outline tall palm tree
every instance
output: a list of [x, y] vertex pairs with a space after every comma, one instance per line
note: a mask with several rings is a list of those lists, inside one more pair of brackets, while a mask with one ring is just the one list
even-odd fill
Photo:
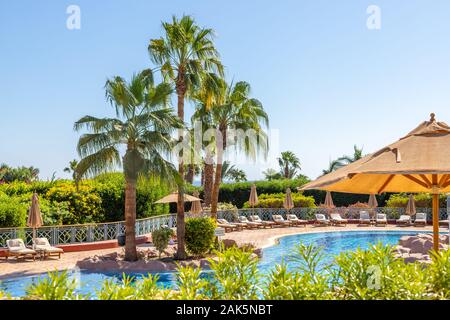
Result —
[[265, 177], [265, 179], [269, 181], [274, 180], [281, 179], [282, 177], [282, 176], [279, 172], [274, 169], [270, 168], [269, 168], [262, 172]]
[[64, 168], [64, 172], [70, 173], [72, 174], [72, 178], [75, 184], [76, 189], [78, 192], [79, 188], [79, 183], [81, 180], [81, 175], [80, 177], [77, 171], [78, 162], [75, 158], [74, 160], [70, 161], [68, 167]]
[[330, 161], [329, 166], [327, 169], [323, 169], [322, 171], [322, 175], [324, 175], [332, 172], [342, 167], [342, 164], [340, 160], [339, 159], [335, 159], [337, 160]]
[[337, 159], [340, 161], [342, 165], [343, 166], [349, 164], [358, 160], [362, 158], [363, 156], [363, 148], [358, 148], [355, 144], [353, 147], [354, 151], [352, 156], [345, 155]]
[[[80, 137], [77, 148], [81, 158], [76, 170], [81, 175], [87, 174], [96, 175], [107, 170], [114, 170], [117, 166], [122, 165], [125, 178], [125, 221], [126, 231], [125, 260], [130, 261], [137, 260], [135, 237], [136, 207], [136, 187], [138, 176], [142, 174], [158, 175], [161, 179], [169, 181], [179, 180], [175, 167], [164, 158], [170, 155], [175, 142], [171, 135], [175, 129], [181, 128], [183, 125], [168, 104], [172, 90], [169, 84], [154, 85], [151, 70], [146, 70], [132, 77], [129, 83], [119, 76], [107, 81], [105, 86], [107, 99], [115, 108], [117, 118], [98, 118], [91, 116], [86, 116], [78, 120], [74, 126], [75, 130], [87, 129], [89, 133], [85, 133]], [[121, 157], [121, 148], [125, 149], [124, 155]]]
[[228, 161], [224, 161], [222, 167], [221, 180], [223, 181], [225, 180], [237, 182], [246, 181], [247, 179], [245, 172], [242, 170], [237, 168]]
[[228, 85], [224, 80], [220, 80], [220, 89], [218, 95], [215, 96], [213, 105], [208, 109], [205, 100], [200, 100], [193, 117], [201, 119], [205, 122], [209, 122], [211, 127], [217, 128], [215, 140], [216, 167], [212, 192], [211, 207], [211, 213], [214, 218], [217, 213], [217, 207], [219, 191], [220, 187], [224, 153], [228, 145], [227, 137], [228, 133], [231, 128], [245, 132], [251, 129], [258, 134], [255, 143], [246, 138], [239, 142], [234, 146], [243, 151], [248, 157], [255, 158], [258, 153], [262, 153], [266, 155], [268, 147], [267, 137], [262, 129], [262, 124], [268, 127], [268, 117], [260, 101], [250, 97], [250, 85], [245, 82], [238, 82], [234, 85]]
[[[151, 39], [148, 48], [149, 53], [152, 61], [159, 66], [163, 77], [166, 81], [174, 86], [177, 97], [177, 109], [179, 118], [184, 122], [184, 107], [185, 99], [193, 94], [203, 83], [208, 83], [207, 79], [211, 72], [216, 72], [223, 76], [223, 67], [219, 59], [219, 55], [213, 43], [213, 30], [208, 28], [202, 28], [197, 25], [192, 17], [188, 16], [183, 16], [180, 20], [173, 16], [170, 23], [166, 22], [162, 23], [164, 33], [163, 37], [156, 39]], [[185, 249], [184, 193], [184, 184], [179, 184], [178, 189], [177, 216], [177, 255], [178, 259], [185, 259], [187, 256]], [[179, 161], [178, 171], [180, 176], [184, 177], [184, 166], [182, 156]], [[180, 129], [178, 136], [180, 143], [183, 139], [183, 133]]]
[[291, 151], [286, 151], [281, 153], [281, 157], [278, 158], [278, 162], [280, 167], [280, 172], [283, 176], [284, 178], [289, 179], [293, 179], [297, 171], [301, 169], [300, 161], [298, 157]]

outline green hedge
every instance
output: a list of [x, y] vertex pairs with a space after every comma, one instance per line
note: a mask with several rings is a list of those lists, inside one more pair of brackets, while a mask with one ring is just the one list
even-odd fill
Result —
[[[409, 194], [403, 193], [398, 194], [393, 194], [386, 203], [386, 207], [399, 207], [399, 208], [403, 207], [405, 208], [409, 199]], [[416, 207], [425, 208], [432, 208], [432, 195], [427, 193], [414, 194], [414, 200]], [[439, 198], [440, 208], [446, 208], [447, 204], [446, 205], [447, 197], [445, 194], [441, 194]]]
[[[263, 181], [249, 182], [243, 182], [227, 184], [221, 184], [219, 195], [219, 201], [224, 202], [231, 203], [239, 208], [243, 208], [244, 203], [248, 201], [252, 184], [255, 182], [258, 194], [271, 194], [285, 192], [287, 188], [291, 188], [292, 192], [296, 190], [296, 188], [304, 184], [309, 181], [304, 178], [302, 179], [294, 179], [290, 180], [286, 179], [280, 180]], [[203, 197], [203, 191], [200, 196]]]
[[[101, 175], [93, 179], [82, 180], [77, 190], [72, 180], [59, 180], [52, 182], [34, 182], [29, 184], [21, 182], [16, 182], [0, 185], [0, 194], [3, 198], [0, 202], [0, 227], [25, 226], [27, 211], [31, 203], [31, 197], [34, 191], [38, 194], [45, 225], [68, 224], [78, 224], [94, 222], [108, 222], [124, 220], [124, 193], [125, 181], [122, 173], [110, 173]], [[169, 213], [169, 205], [155, 205], [154, 202], [170, 192], [169, 187], [157, 179], [142, 179], [137, 182], [137, 218], [143, 218], [151, 216]]]
[[[285, 197], [285, 193], [277, 193], [273, 194], [263, 194], [258, 197], [258, 204], [254, 207], [261, 208], [283, 208], [283, 204]], [[316, 207], [314, 198], [311, 196], [306, 196], [300, 193], [292, 192], [292, 197], [295, 207], [307, 208]], [[250, 208], [248, 201], [244, 203], [244, 208]]]

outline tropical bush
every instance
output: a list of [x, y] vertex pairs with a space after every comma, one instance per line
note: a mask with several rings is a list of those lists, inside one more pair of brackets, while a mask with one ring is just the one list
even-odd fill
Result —
[[[329, 263], [324, 262], [325, 256], [321, 248], [314, 245], [298, 245], [282, 264], [276, 266], [266, 275], [261, 275], [257, 268], [259, 259], [250, 251], [233, 247], [222, 252], [216, 252], [217, 258], [209, 258], [212, 274], [208, 277], [202, 276], [200, 268], [178, 267], [176, 290], [158, 285], [158, 275], [149, 275], [138, 281], [124, 274], [120, 283], [114, 280], [105, 281], [103, 285], [96, 293], [97, 299], [114, 300], [183, 299], [260, 299], [283, 300], [297, 299], [306, 300], [311, 299], [350, 300], [373, 299], [377, 300], [434, 299], [450, 299], [450, 251], [442, 252], [432, 255], [432, 261], [428, 266], [417, 263], [406, 263], [401, 259], [395, 258], [393, 247], [384, 245], [380, 243], [367, 250], [356, 250], [342, 253]], [[66, 272], [50, 272], [48, 278], [43, 278], [27, 287], [25, 299], [58, 300], [56, 299], [87, 299], [92, 297], [76, 293], [76, 284]], [[7, 295], [0, 291], [0, 297], [8, 299]]]
[[201, 256], [208, 252], [212, 247], [215, 239], [214, 234], [215, 229], [216, 225], [214, 220], [208, 217], [198, 217], [194, 218], [190, 218], [186, 220], [186, 232], [185, 236], [186, 246], [187, 250], [192, 254], [196, 256]]
[[[72, 180], [60, 180], [48, 182], [39, 181], [28, 183], [18, 181], [0, 184], [0, 227], [17, 227], [25, 225], [28, 207], [30, 206], [32, 194], [36, 192], [39, 197], [44, 225], [74, 224], [119, 221], [124, 220], [124, 178], [122, 173], [109, 173], [100, 175], [93, 179], [87, 179], [80, 181], [78, 190]], [[156, 178], [139, 178], [137, 186], [137, 217], [142, 218], [169, 213], [169, 205], [154, 204], [154, 202], [171, 191], [169, 187]]]
[[152, 235], [152, 242], [158, 251], [159, 252], [159, 256], [160, 258], [164, 250], [168, 247], [169, 241], [173, 235], [173, 230], [167, 227], [164, 227], [153, 231], [151, 235]]
[[252, 184], [254, 183], [256, 186], [258, 194], [267, 194], [284, 193], [288, 187], [294, 192], [298, 186], [299, 187], [308, 182], [308, 179], [303, 177], [299, 179], [286, 179], [266, 181], [246, 182], [233, 183], [221, 184], [219, 192], [219, 201], [224, 202], [231, 203], [239, 208], [243, 207], [245, 202], [248, 201]]
[[[403, 193], [395, 194], [390, 196], [389, 200], [386, 201], [386, 207], [399, 208], [406, 208], [409, 198], [409, 194]], [[416, 207], [425, 208], [432, 208], [432, 195], [428, 193], [420, 193], [413, 196]], [[441, 194], [439, 198], [440, 206], [445, 208], [447, 205], [446, 203], [447, 197], [445, 194]]]
[[0, 191], [0, 227], [9, 227], [24, 226], [26, 221], [27, 213], [27, 206], [20, 197], [10, 197]]
[[[261, 194], [258, 198], [258, 204], [254, 207], [261, 208], [282, 208], [285, 197], [285, 193], [276, 193], [274, 194]], [[311, 196], [306, 196], [301, 193], [291, 192], [293, 202], [295, 207], [312, 208], [316, 207], [314, 198]], [[250, 208], [248, 201], [244, 203], [244, 208]]]

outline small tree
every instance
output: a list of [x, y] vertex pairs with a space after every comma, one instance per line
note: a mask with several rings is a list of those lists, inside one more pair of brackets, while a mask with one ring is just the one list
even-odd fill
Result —
[[189, 252], [194, 255], [199, 256], [203, 255], [211, 249], [213, 245], [215, 237], [214, 233], [216, 226], [215, 221], [208, 217], [200, 217], [198, 218], [191, 218], [186, 221], [186, 246]]
[[169, 241], [173, 235], [173, 230], [167, 227], [163, 227], [152, 232], [152, 241], [159, 253], [159, 258], [161, 258], [161, 255], [164, 250], [168, 247]]

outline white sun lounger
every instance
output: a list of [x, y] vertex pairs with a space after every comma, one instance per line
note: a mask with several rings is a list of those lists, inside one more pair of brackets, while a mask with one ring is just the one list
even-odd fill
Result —
[[6, 253], [6, 259], [11, 256], [15, 256], [17, 259], [21, 258], [25, 258], [24, 259], [28, 257], [33, 259], [34, 262], [37, 252], [34, 250], [30, 249], [26, 247], [22, 239], [18, 238], [16, 239], [11, 239], [6, 241], [7, 247], [8, 249]]
[[387, 221], [386, 214], [377, 213], [379, 214], [376, 215], [376, 225], [380, 225], [387, 226]]
[[408, 215], [401, 215], [396, 221], [397, 224], [400, 225], [409, 225], [411, 222], [411, 217]]
[[316, 214], [315, 216], [316, 220], [315, 218], [315, 224], [324, 225], [329, 225], [330, 223], [330, 221], [326, 218], [324, 214]]
[[59, 260], [61, 258], [61, 254], [65, 252], [64, 251], [63, 249], [51, 246], [47, 238], [37, 238], [33, 240], [33, 248], [37, 251], [42, 251], [44, 254], [44, 259], [45, 257], [54, 256], [58, 256]]
[[414, 224], [415, 226], [420, 225], [426, 226], [427, 222], [427, 217], [425, 213], [416, 213], [415, 218]]

